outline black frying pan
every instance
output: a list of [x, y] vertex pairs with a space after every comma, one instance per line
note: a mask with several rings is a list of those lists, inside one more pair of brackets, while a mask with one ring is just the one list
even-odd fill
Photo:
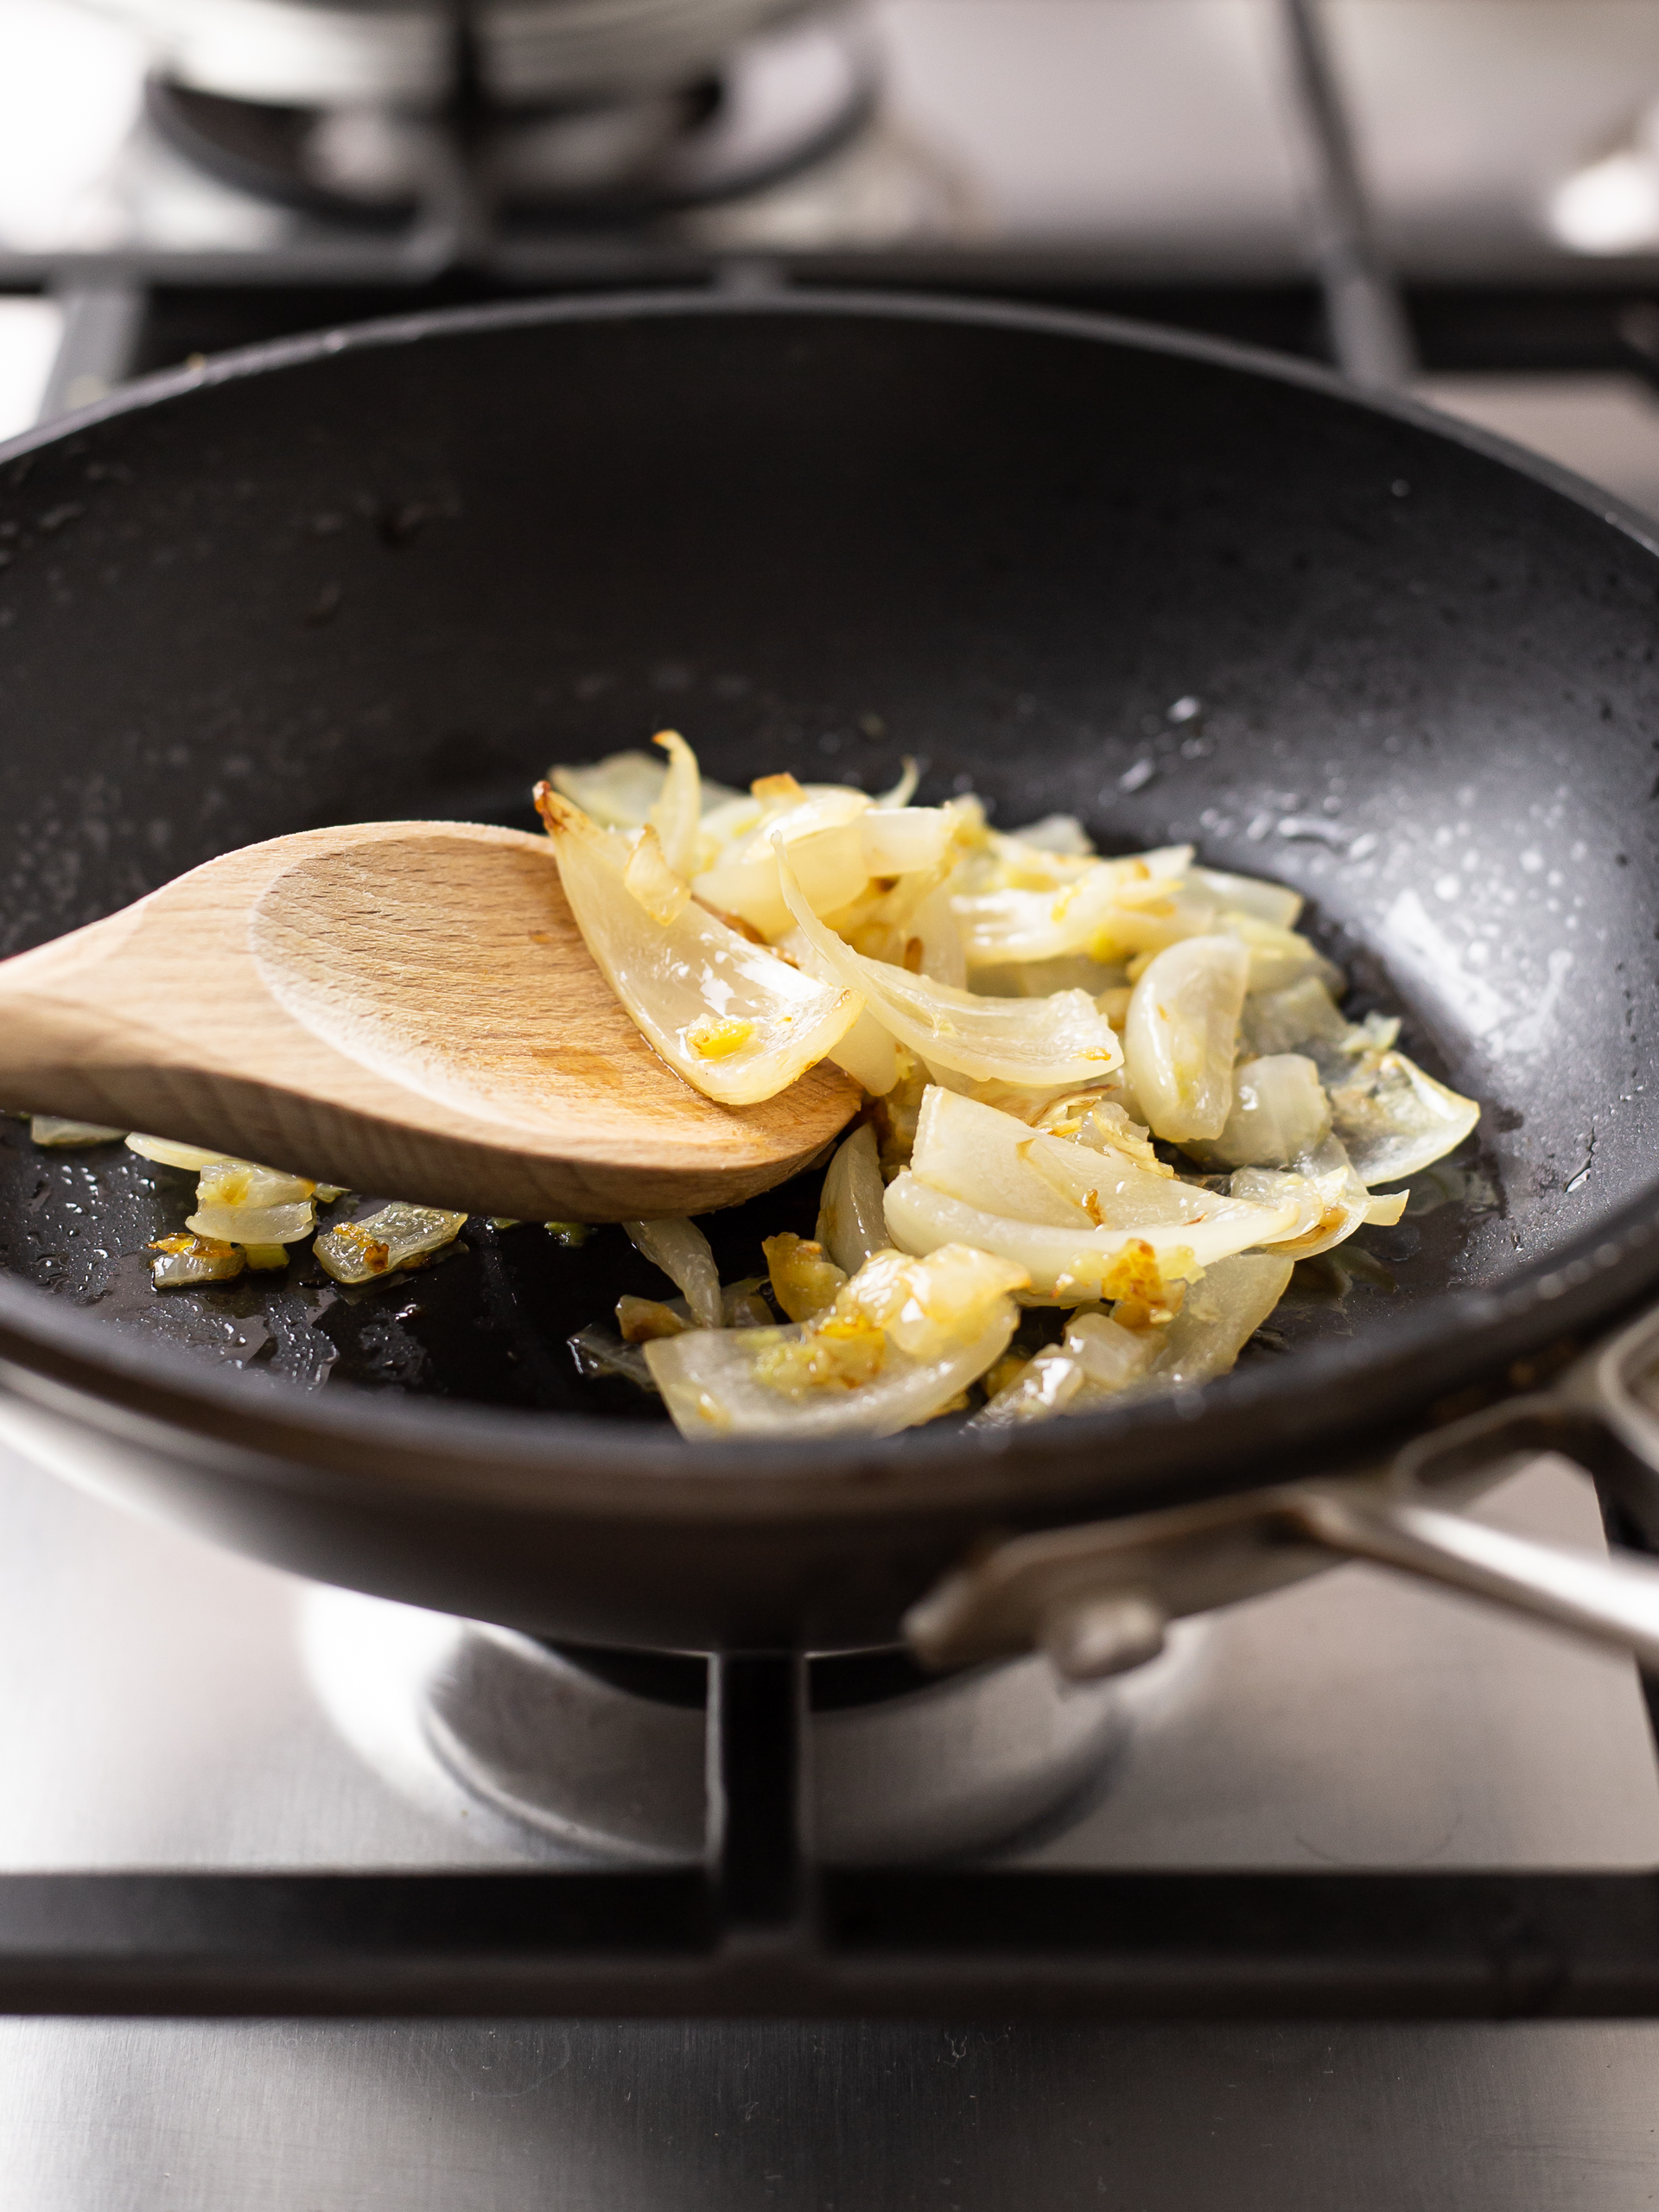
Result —
[[[320, 1274], [155, 1296], [137, 1249], [185, 1212], [191, 1185], [116, 1149], [47, 1156], [7, 1122], [0, 1159], [0, 1338], [9, 1429], [92, 1480], [301, 1573], [569, 1638], [684, 1647], [887, 1640], [903, 1609], [976, 1537], [1201, 1498], [1376, 1454], [1433, 1413], [1626, 1306], [1659, 1272], [1655, 1051], [1659, 923], [1659, 563], [1635, 520], [1552, 473], [1410, 410], [1363, 402], [1322, 376], [1211, 345], [1042, 314], [890, 301], [696, 298], [568, 303], [435, 316], [261, 349], [147, 385], [0, 461], [0, 904], [8, 951], [64, 931], [226, 848], [323, 823], [426, 813], [532, 826], [527, 787], [550, 759], [586, 760], [677, 723], [722, 779], [779, 769], [884, 784], [908, 751], [925, 760], [925, 798], [972, 783], [1007, 822], [1072, 809], [1109, 849], [1192, 836], [1210, 861], [1294, 882], [1366, 1003], [1406, 1008], [1408, 1048], [1488, 1109], [1446, 1204], [1362, 1236], [1363, 1258], [1300, 1288], [1236, 1374], [1187, 1403], [1160, 1402], [984, 1440], [941, 1425], [887, 1442], [689, 1447], [622, 1385], [582, 1382], [563, 1340], [626, 1288], [662, 1288], [613, 1230], [573, 1254], [531, 1228], [471, 1227], [467, 1250], [421, 1276], [331, 1303]], [[760, 1235], [811, 1220], [810, 1183], [712, 1224], [728, 1274], [758, 1268]]]

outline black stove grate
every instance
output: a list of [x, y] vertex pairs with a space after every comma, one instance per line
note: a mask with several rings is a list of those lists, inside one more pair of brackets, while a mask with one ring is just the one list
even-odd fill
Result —
[[702, 1868], [642, 1872], [26, 1874], [0, 1878], [0, 2012], [16, 2014], [172, 2017], [685, 2017], [1426, 2018], [1659, 2018], [1659, 1872], [1090, 1872], [957, 1868], [824, 1869], [813, 1866], [805, 1825], [805, 1662], [789, 1654], [717, 1658], [709, 1668], [709, 1849]]

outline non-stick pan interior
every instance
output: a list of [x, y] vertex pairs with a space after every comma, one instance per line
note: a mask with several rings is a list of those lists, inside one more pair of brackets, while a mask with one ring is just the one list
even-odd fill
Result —
[[[1106, 850], [1191, 837], [1212, 864], [1281, 877], [1309, 894], [1315, 930], [1354, 978], [1356, 1006], [1405, 1009], [1407, 1048], [1487, 1106], [1478, 1141], [1417, 1189], [1405, 1221], [1304, 1274], [1256, 1361], [1308, 1337], [1379, 1331], [1442, 1289], [1535, 1272], [1651, 1192], [1655, 1025], [1656, 565], [1647, 550], [1560, 493], [1428, 427], [1218, 359], [986, 315], [712, 308], [461, 320], [405, 340], [337, 347], [136, 407], [0, 467], [0, 915], [8, 951], [60, 933], [226, 848], [321, 823], [408, 815], [532, 823], [527, 788], [550, 760], [588, 759], [677, 726], [723, 780], [781, 768], [880, 787], [918, 755], [928, 799], [973, 787], [1007, 826], [1058, 808], [1081, 814]], [[471, 1227], [463, 1250], [420, 1275], [344, 1297], [313, 1271], [162, 1298], [149, 1290], [140, 1248], [187, 1211], [190, 1182], [118, 1151], [42, 1154], [16, 1122], [0, 1126], [0, 1243], [6, 1268], [99, 1313], [311, 1387], [343, 1382], [514, 1405], [653, 1415], [624, 1385], [582, 1382], [563, 1340], [626, 1289], [663, 1288], [614, 1229], [566, 1250], [536, 1228]], [[761, 1235], [811, 1223], [810, 1180], [714, 1224], [728, 1273], [759, 1272]]]

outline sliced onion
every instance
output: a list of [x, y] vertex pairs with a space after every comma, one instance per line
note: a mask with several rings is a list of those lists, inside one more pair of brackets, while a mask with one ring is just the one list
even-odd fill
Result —
[[[965, 988], [969, 971], [947, 883], [941, 883], [915, 908], [906, 926], [906, 954], [914, 947], [913, 971], [930, 980], [957, 988]], [[913, 962], [907, 957], [899, 964], [912, 969]]]
[[1161, 1349], [1144, 1380], [1135, 1387], [1136, 1393], [1194, 1387], [1232, 1369], [1243, 1345], [1274, 1311], [1289, 1282], [1294, 1262], [1275, 1254], [1249, 1253], [1226, 1259], [1208, 1271], [1203, 1282], [1189, 1293], [1181, 1310], [1167, 1326]]
[[1190, 1144], [1195, 1157], [1207, 1164], [1226, 1166], [1286, 1167], [1319, 1146], [1331, 1128], [1331, 1108], [1313, 1061], [1303, 1055], [1288, 1053], [1262, 1057], [1237, 1063], [1233, 1073], [1233, 1103], [1225, 1125], [1214, 1141]]
[[1248, 1051], [1258, 1057], [1305, 1051], [1319, 1063], [1320, 1046], [1340, 1047], [1351, 1027], [1337, 1006], [1325, 980], [1311, 974], [1279, 990], [1249, 995], [1242, 1014], [1242, 1030]]
[[935, 1085], [923, 1097], [910, 1166], [920, 1181], [989, 1213], [1057, 1227], [1128, 1228], [1212, 1218], [1227, 1202], [1114, 1149], [1098, 1149], [1033, 1130], [1014, 1116]]
[[[866, 1007], [826, 1057], [854, 1077], [872, 1097], [885, 1096], [899, 1078], [897, 1052], [893, 1038]], [[797, 926], [776, 948], [804, 973], [837, 990], [842, 987], [837, 976]]]
[[[668, 771], [664, 763], [638, 749], [611, 755], [597, 763], [581, 766], [557, 765], [550, 770], [549, 780], [553, 786], [602, 827], [631, 830], [644, 825], [661, 796]], [[741, 798], [729, 789], [704, 779], [701, 779], [701, 804], [711, 810]]]
[[901, 1250], [928, 1253], [947, 1243], [966, 1243], [1008, 1260], [1027, 1271], [1034, 1294], [1050, 1303], [1077, 1304], [1098, 1300], [1115, 1265], [1138, 1243], [1148, 1246], [1165, 1280], [1192, 1280], [1220, 1260], [1294, 1226], [1297, 1209], [1288, 1204], [1274, 1211], [1224, 1197], [1214, 1199], [1215, 1212], [1202, 1220], [1129, 1229], [1083, 1230], [994, 1215], [931, 1187], [908, 1170], [899, 1175], [886, 1192], [885, 1213], [889, 1233]]
[[901, 968], [907, 972], [962, 989], [967, 983], [967, 969], [950, 899], [947, 868], [933, 872], [916, 871], [881, 891], [874, 879], [865, 897], [847, 909], [819, 917], [832, 930], [861, 955]]
[[1036, 1125], [1046, 1134], [1064, 1137], [1094, 1151], [1121, 1154], [1154, 1175], [1172, 1177], [1175, 1170], [1159, 1158], [1150, 1141], [1147, 1127], [1135, 1121], [1118, 1099], [1095, 1092], [1081, 1092], [1057, 1100], [1039, 1116]]
[[566, 1340], [579, 1374], [588, 1381], [611, 1375], [623, 1377], [647, 1393], [655, 1394], [656, 1386], [640, 1344], [629, 1343], [601, 1324], [589, 1324]]
[[925, 1255], [909, 1255], [889, 1247], [875, 1254], [836, 1299], [836, 1316], [842, 1320], [855, 1313], [871, 1319], [903, 1351], [915, 1357], [931, 1358], [976, 1328], [984, 1313], [1011, 1293], [1028, 1287], [1022, 1268], [976, 1247], [952, 1244]]
[[232, 1280], [242, 1273], [247, 1262], [245, 1252], [234, 1243], [194, 1235], [173, 1235], [156, 1241], [149, 1248], [158, 1255], [151, 1263], [151, 1279], [157, 1288], [183, 1287], [202, 1283]]
[[721, 1326], [721, 1293], [717, 1267], [707, 1236], [690, 1220], [682, 1216], [624, 1222], [625, 1231], [641, 1255], [671, 1278], [686, 1299], [697, 1325], [709, 1329]]
[[301, 1202], [312, 1198], [316, 1186], [309, 1179], [293, 1176], [282, 1171], [239, 1161], [219, 1159], [205, 1164], [199, 1173], [198, 1204], [225, 1208], [267, 1206]]
[[[998, 841], [1003, 875], [1039, 874], [1037, 884], [1000, 883], [955, 900], [956, 912], [969, 968], [1051, 959], [1083, 952], [1109, 962], [1168, 941], [1168, 923], [1179, 893], [1179, 871], [1190, 855], [1190, 847], [1121, 859], [1071, 863], [1069, 874], [1055, 880], [1059, 856], [1035, 849], [1010, 860], [1007, 841]], [[1184, 936], [1214, 921], [1214, 907], [1206, 903], [1198, 915], [1184, 922], [1174, 932]]]
[[878, 806], [861, 816], [858, 823], [861, 855], [867, 876], [885, 877], [936, 868], [944, 859], [954, 836], [954, 823], [944, 809]]
[[128, 1134], [124, 1130], [62, 1117], [30, 1116], [30, 1141], [43, 1148], [81, 1148], [121, 1140]]
[[1285, 930], [1294, 929], [1304, 906], [1302, 896], [1281, 885], [1262, 879], [1235, 874], [1195, 866], [1189, 870], [1189, 879], [1211, 897], [1222, 910], [1254, 918]]
[[1404, 1181], [1456, 1147], [1476, 1128], [1481, 1110], [1478, 1103], [1457, 1094], [1432, 1077], [1402, 1052], [1366, 1051], [1357, 1055], [1345, 1080], [1329, 1081], [1334, 1128], [1342, 1138], [1360, 1182], [1366, 1185]]
[[641, 1032], [664, 1060], [703, 1094], [728, 1105], [753, 1103], [780, 1092], [836, 1046], [863, 1009], [857, 992], [818, 983], [691, 903], [666, 925], [653, 922], [623, 888], [626, 849], [543, 785], [537, 791], [573, 913], [596, 963]]
[[195, 1209], [185, 1224], [198, 1236], [257, 1245], [288, 1244], [310, 1235], [315, 1225], [313, 1182], [246, 1163], [219, 1160], [205, 1164], [199, 1177]]
[[1247, 1033], [1260, 1050], [1286, 1051], [1300, 1045], [1314, 1061], [1330, 1098], [1334, 1131], [1342, 1141], [1358, 1180], [1364, 1185], [1402, 1181], [1443, 1157], [1471, 1133], [1479, 1120], [1480, 1105], [1438, 1082], [1393, 1046], [1398, 1021], [1372, 1015], [1358, 1025], [1347, 1021], [1321, 984], [1311, 978], [1278, 993], [1247, 1001], [1244, 1020]]
[[654, 921], [665, 925], [675, 920], [689, 901], [690, 893], [687, 881], [669, 865], [654, 826], [648, 824], [634, 836], [623, 872], [623, 886]]
[[1084, 1313], [1071, 1319], [1064, 1338], [1065, 1349], [1082, 1367], [1084, 1385], [1075, 1409], [1087, 1410], [1135, 1382], [1154, 1365], [1166, 1342], [1163, 1328], [1128, 1329], [1110, 1315]]
[[639, 750], [628, 750], [587, 766], [556, 765], [549, 772], [554, 787], [602, 827], [631, 829], [644, 825], [660, 795], [666, 778], [666, 765]]
[[965, 886], [956, 903], [970, 966], [1002, 971], [1014, 963], [1054, 961], [1081, 953], [1104, 965], [1147, 956], [1197, 934], [1237, 935], [1249, 949], [1252, 989], [1278, 988], [1311, 973], [1340, 988], [1341, 975], [1291, 925], [1301, 907], [1300, 897], [1277, 886], [1191, 867], [1191, 847], [1171, 848], [1121, 860], [1096, 861], [1065, 877], [1024, 850], [1014, 860], [1001, 841], [1001, 864], [989, 877]]
[[937, 1085], [929, 1086], [923, 1099], [911, 1156], [911, 1171], [930, 1187], [991, 1214], [1063, 1228], [1087, 1229], [1094, 1226], [1079, 1199], [1050, 1184], [1025, 1155], [1033, 1133], [1014, 1116]]
[[179, 1169], [196, 1173], [216, 1164], [250, 1166], [253, 1163], [235, 1161], [226, 1154], [135, 1132], [125, 1139], [128, 1147], [143, 1158]]
[[1124, 1056], [1128, 1074], [1146, 1120], [1157, 1135], [1173, 1141], [1218, 1137], [1231, 1111], [1235, 1046], [1248, 976], [1248, 956], [1237, 938], [1212, 934], [1188, 938], [1155, 956], [1135, 986], [1125, 1026]]
[[901, 808], [908, 805], [919, 781], [918, 764], [914, 758], [906, 755], [903, 760], [901, 775], [897, 784], [888, 791], [877, 797], [874, 804], [878, 807], [885, 809]]
[[1035, 1089], [1079, 1084], [1109, 1072], [1122, 1058], [1116, 1037], [1085, 993], [1067, 991], [1041, 1001], [988, 1000], [858, 954], [819, 920], [795, 880], [790, 852], [779, 842], [780, 885], [795, 921], [830, 968], [853, 993], [862, 993], [872, 1011], [898, 1040], [933, 1063], [972, 1077], [997, 1078]]
[[856, 1021], [826, 1056], [853, 1077], [873, 1098], [886, 1095], [899, 1079], [897, 1052], [891, 1035], [866, 1007]]
[[1255, 993], [1272, 993], [1308, 977], [1318, 979], [1334, 993], [1345, 987], [1343, 973], [1327, 960], [1305, 936], [1249, 914], [1223, 913], [1217, 927], [1239, 938], [1249, 954], [1249, 989]]
[[[626, 1294], [616, 1301], [615, 1318], [623, 1342], [633, 1344], [682, 1333], [691, 1323], [688, 1306], [683, 1313], [667, 1304]], [[685, 1308], [683, 1299], [674, 1303]]]
[[357, 1222], [340, 1225], [316, 1237], [312, 1251], [328, 1274], [345, 1284], [356, 1285], [377, 1280], [442, 1248], [454, 1239], [467, 1219], [466, 1214], [397, 1201]]
[[652, 740], [669, 754], [668, 770], [659, 796], [648, 814], [648, 825], [656, 831], [667, 867], [688, 882], [698, 865], [702, 802], [700, 773], [695, 752], [678, 732], [664, 731]]
[[1370, 1211], [1370, 1196], [1357, 1174], [1339, 1138], [1331, 1134], [1312, 1152], [1295, 1162], [1296, 1174], [1319, 1195], [1321, 1211], [1318, 1224], [1273, 1243], [1275, 1254], [1296, 1260], [1314, 1257], [1344, 1241], [1366, 1223]]
[[1093, 857], [1096, 849], [1078, 817], [1067, 813], [1052, 813], [1007, 833], [1015, 842], [1050, 853], [1073, 857]]
[[792, 1328], [721, 1332], [697, 1331], [646, 1346], [646, 1361], [677, 1425], [688, 1435], [758, 1434], [891, 1433], [942, 1410], [1001, 1354], [1012, 1333], [1017, 1314], [1008, 1292], [1024, 1284], [1023, 1273], [979, 1250], [943, 1249], [920, 1261], [884, 1250], [842, 1287], [829, 1311]]
[[1228, 1185], [1230, 1195], [1251, 1203], [1274, 1207], [1288, 1201], [1297, 1208], [1295, 1220], [1281, 1236], [1272, 1240], [1272, 1248], [1281, 1253], [1298, 1240], [1324, 1231], [1326, 1211], [1325, 1198], [1318, 1185], [1306, 1176], [1287, 1170], [1252, 1166], [1240, 1168], [1230, 1176]]
[[849, 1279], [848, 1272], [836, 1264], [817, 1239], [804, 1239], [792, 1232], [781, 1232], [762, 1242], [773, 1298], [791, 1321], [810, 1321], [833, 1306], [837, 1295]]
[[731, 842], [693, 882], [694, 894], [713, 911], [741, 919], [770, 944], [788, 935], [791, 926], [790, 911], [780, 891], [775, 837], [791, 847], [806, 896], [815, 911], [833, 911], [856, 898], [870, 875], [862, 858], [858, 818], [871, 809], [868, 795], [836, 785], [807, 794], [796, 786], [794, 796], [782, 791], [767, 800], [756, 826]]
[[815, 1235], [837, 1265], [850, 1277], [888, 1243], [883, 1207], [885, 1187], [881, 1176], [875, 1130], [863, 1122], [840, 1145], [825, 1174]]
[[696, 1331], [644, 1346], [645, 1362], [680, 1433], [695, 1440], [740, 1436], [818, 1437], [840, 1433], [891, 1434], [929, 1419], [944, 1410], [1001, 1355], [1013, 1332], [1012, 1306], [1007, 1317], [988, 1321], [974, 1337], [934, 1361], [916, 1361], [889, 1347], [879, 1372], [860, 1387], [793, 1397], [771, 1387], [756, 1376], [765, 1356], [786, 1341], [804, 1339], [810, 1324], [772, 1330]]
[[1051, 1346], [1034, 1354], [1005, 1387], [988, 1401], [967, 1425], [973, 1430], [1000, 1429], [1052, 1419], [1067, 1411], [1082, 1388], [1085, 1376], [1081, 1362], [1061, 1346]]
[[[1120, 1153], [1097, 1151], [1064, 1139], [1039, 1135], [1027, 1139], [1020, 1150], [1031, 1166], [1052, 1188], [1071, 1197], [1082, 1217], [1094, 1227], [1131, 1229], [1212, 1219], [1229, 1205], [1229, 1198], [1172, 1176], [1157, 1174]], [[1276, 1217], [1281, 1200], [1271, 1208]]]

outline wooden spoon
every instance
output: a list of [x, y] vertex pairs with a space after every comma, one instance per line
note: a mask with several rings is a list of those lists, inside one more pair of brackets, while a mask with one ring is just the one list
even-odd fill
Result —
[[734, 1109], [705, 1099], [656, 1056], [614, 997], [582, 944], [545, 838], [482, 825], [416, 822], [334, 827], [279, 838], [216, 858], [111, 917], [0, 964], [0, 1100], [10, 1107], [167, 1136], [374, 1194], [515, 1217], [597, 1221], [707, 1211], [764, 1192], [806, 1165], [857, 1109], [857, 1085], [827, 1062], [766, 1103]]

